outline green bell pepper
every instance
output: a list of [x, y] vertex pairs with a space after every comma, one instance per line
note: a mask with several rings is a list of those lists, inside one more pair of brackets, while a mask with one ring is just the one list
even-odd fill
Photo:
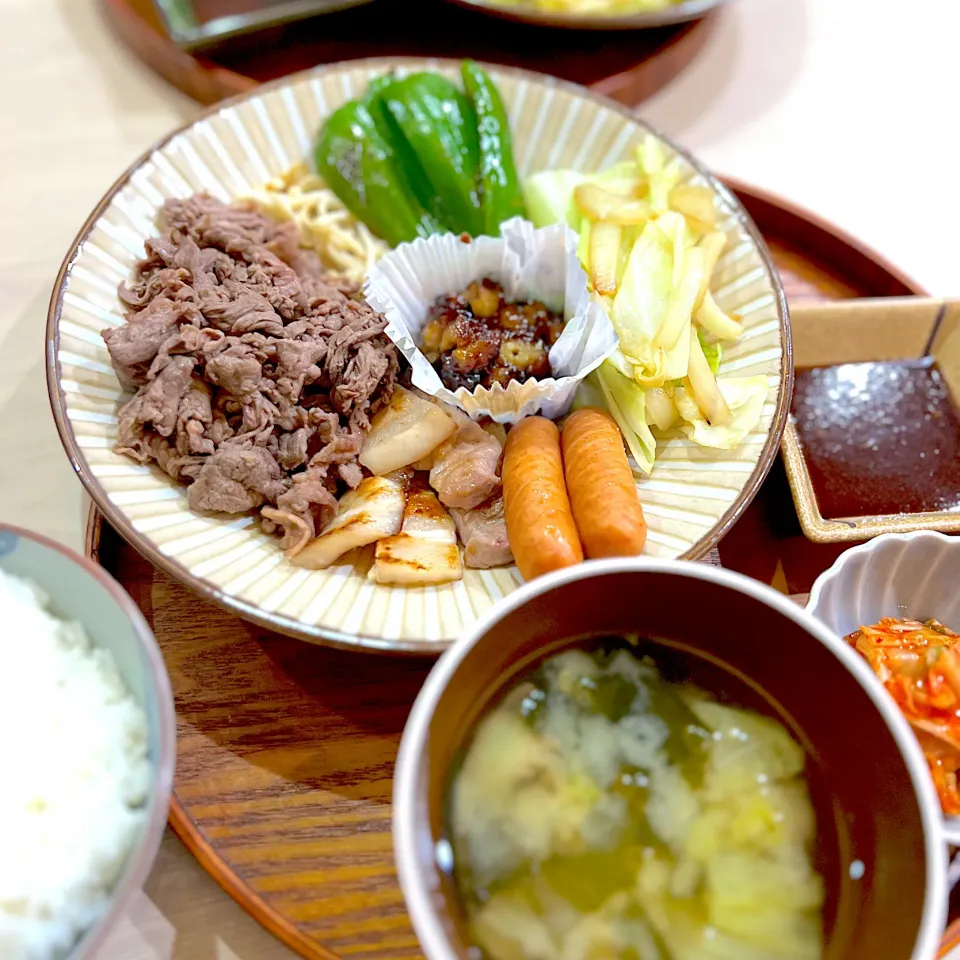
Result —
[[407, 191], [430, 215], [437, 224], [437, 230], [443, 230], [444, 210], [419, 160], [387, 107], [384, 94], [399, 82], [391, 75], [384, 75], [371, 81], [364, 98], [370, 108], [381, 134], [388, 140], [397, 158], [400, 173]]
[[[430, 197], [419, 196], [420, 204], [430, 211], [437, 211], [442, 224], [453, 232], [465, 232], [475, 236], [482, 232], [483, 226], [478, 188], [480, 153], [476, 114], [470, 101], [451, 81], [437, 74], [419, 73], [402, 79], [379, 91], [379, 96], [420, 166], [430, 187]], [[415, 171], [413, 181], [414, 189], [424, 189]]]
[[481, 209], [486, 233], [498, 237], [501, 223], [515, 216], [525, 216], [525, 204], [512, 150], [510, 130], [505, 108], [496, 85], [482, 67], [470, 60], [463, 60], [461, 70], [465, 89], [474, 106], [478, 123], [480, 158]]
[[318, 171], [345, 206], [374, 232], [392, 246], [441, 231], [440, 225], [423, 208], [414, 196], [404, 170], [402, 160], [389, 134], [376, 121], [379, 82], [369, 97], [343, 105], [331, 115], [321, 129], [315, 148], [315, 162]]

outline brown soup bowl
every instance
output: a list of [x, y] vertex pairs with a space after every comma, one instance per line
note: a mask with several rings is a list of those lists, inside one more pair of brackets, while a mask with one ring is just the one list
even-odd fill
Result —
[[[828, 890], [824, 910], [825, 960], [927, 960], [935, 956], [947, 914], [947, 860], [938, 801], [919, 746], [895, 704], [867, 666], [844, 641], [785, 596], [746, 577], [698, 563], [636, 559], [594, 561], [535, 580], [505, 600], [439, 660], [419, 694], [403, 734], [394, 781], [394, 845], [401, 886], [417, 935], [428, 960], [467, 960], [478, 955], [469, 940], [465, 914], [452, 877], [445, 834], [445, 800], [451, 774], [481, 714], [510, 685], [543, 658], [601, 636], [638, 634], [672, 649], [700, 686], [771, 715], [786, 725], [807, 751], [807, 778], [817, 815], [816, 863]], [[725, 677], [738, 694], [724, 694]]]

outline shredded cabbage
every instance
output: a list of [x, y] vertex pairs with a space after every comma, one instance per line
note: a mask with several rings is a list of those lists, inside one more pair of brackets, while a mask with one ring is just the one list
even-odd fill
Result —
[[656, 223], [649, 223], [632, 249], [620, 287], [612, 303], [611, 319], [618, 335], [622, 352], [630, 356], [652, 376], [658, 364], [654, 344], [654, 339], [667, 314], [674, 275], [673, 245], [668, 237]]
[[656, 442], [647, 422], [645, 409], [646, 397], [645, 391], [637, 388], [634, 382], [621, 374], [609, 361], [605, 361], [596, 372], [598, 382], [606, 401], [606, 406], [616, 421], [639, 468], [648, 474], [652, 469], [656, 453]]
[[698, 335], [702, 349], [712, 372], [717, 375], [722, 359], [723, 350], [722, 345], [719, 341], [711, 342], [707, 341], [702, 330], [698, 330]]
[[535, 174], [528, 178], [524, 186], [525, 201], [528, 217], [538, 228], [565, 221], [575, 230], [580, 226], [573, 205], [573, 195], [575, 188], [589, 179], [586, 175], [570, 170], [553, 170]]
[[587, 174], [577, 171], [566, 169], [544, 171], [531, 175], [523, 186], [528, 217], [538, 228], [566, 221], [572, 229], [579, 230], [582, 217], [574, 205], [573, 198], [576, 187], [590, 183], [601, 185], [610, 192], [625, 196], [641, 187], [642, 180], [636, 165], [629, 161], [615, 165], [598, 174]]
[[677, 426], [697, 445], [730, 450], [740, 444], [759, 422], [767, 391], [766, 377], [726, 378], [719, 376], [724, 343], [738, 339], [743, 329], [738, 319], [725, 313], [710, 294], [710, 280], [727, 239], [719, 229], [711, 192], [705, 187], [680, 183], [681, 167], [656, 138], [647, 136], [637, 148], [633, 160], [620, 163], [597, 175], [559, 169], [535, 174], [526, 183], [527, 209], [537, 227], [564, 221], [579, 233], [578, 253], [589, 278], [593, 295], [607, 310], [619, 338], [619, 349], [579, 392], [577, 402], [602, 400], [617, 422], [640, 470], [651, 471], [657, 448], [651, 427], [662, 432]]
[[688, 438], [702, 446], [723, 449], [735, 449], [756, 426], [759, 421], [768, 391], [768, 382], [765, 376], [760, 375], [746, 378], [717, 378], [717, 384], [733, 418], [723, 426], [712, 425], [706, 420], [694, 401], [683, 387], [676, 388], [674, 398], [677, 409], [684, 422], [680, 427]]

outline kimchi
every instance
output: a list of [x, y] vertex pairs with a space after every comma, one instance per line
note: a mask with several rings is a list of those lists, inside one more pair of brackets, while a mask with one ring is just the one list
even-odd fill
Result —
[[960, 636], [934, 619], [921, 621], [907, 619], [885, 618], [873, 626], [864, 626], [845, 638], [867, 661], [897, 703], [912, 727], [924, 752], [944, 813], [960, 815], [960, 794], [956, 775], [960, 767], [960, 648], [957, 644]]

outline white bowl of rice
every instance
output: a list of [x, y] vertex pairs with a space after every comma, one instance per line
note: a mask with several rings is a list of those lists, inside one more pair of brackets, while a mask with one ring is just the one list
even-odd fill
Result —
[[0, 747], [5, 773], [0, 801], [0, 956], [6, 960], [76, 960], [91, 958], [132, 894], [141, 888], [153, 864], [165, 826], [174, 767], [175, 727], [172, 693], [159, 648], [145, 620], [129, 596], [99, 566], [38, 535], [0, 523], [0, 648], [7, 663], [0, 668]]

